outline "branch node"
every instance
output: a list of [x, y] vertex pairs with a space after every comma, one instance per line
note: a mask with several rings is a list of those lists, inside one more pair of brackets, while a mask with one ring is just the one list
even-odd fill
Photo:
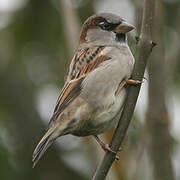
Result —
[[142, 78], [145, 79], [148, 83], [148, 79], [145, 77]]
[[[132, 79], [137, 79], [137, 76], [140, 81], [143, 77], [148, 58], [153, 48], [156, 44], [155, 42], [150, 41], [151, 39], [151, 34], [153, 22], [153, 14], [155, 7], [155, 0], [145, 0], [144, 3], [143, 14], [141, 26], [141, 31], [140, 36], [135, 36], [137, 46], [137, 50], [136, 59], [132, 76]], [[134, 87], [130, 86], [128, 92], [123, 109], [121, 113], [121, 118], [120, 116], [119, 122], [115, 131], [113, 137], [111, 141], [110, 146], [113, 149], [118, 149], [121, 145], [122, 143], [128, 128], [133, 115], [141, 85], [136, 86], [138, 87]], [[116, 156], [112, 153], [106, 152], [106, 153], [103, 159], [99, 165], [94, 175], [92, 180], [105, 180], [106, 177], [108, 172], [114, 161], [115, 157]]]
[[151, 53], [153, 49], [157, 44], [156, 42], [151, 41]]
[[139, 36], [135, 36], [136, 44], [138, 44], [140, 40], [140, 37]]

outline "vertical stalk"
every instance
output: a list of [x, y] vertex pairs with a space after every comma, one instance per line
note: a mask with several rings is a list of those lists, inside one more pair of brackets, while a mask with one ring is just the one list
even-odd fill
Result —
[[149, 135], [149, 139], [150, 139], [148, 148], [152, 162], [154, 175], [154, 180], [174, 180], [175, 178], [173, 172], [171, 156], [172, 144], [172, 139], [169, 132], [169, 120], [168, 113], [166, 105], [166, 100], [167, 78], [168, 80], [167, 71], [167, 65], [165, 62], [163, 40], [163, 28], [164, 23], [163, 8], [160, 1], [156, 1], [157, 5], [155, 15], [156, 21], [154, 22], [153, 35], [159, 45], [152, 54], [148, 68], [149, 72], [149, 103], [147, 117], [147, 127]]
[[[137, 47], [137, 55], [133, 73], [132, 75], [132, 79], [139, 80], [141, 81], [143, 79], [144, 73], [148, 58], [150, 56], [153, 46], [152, 40], [151, 39], [151, 35], [153, 23], [154, 7], [154, 0], [144, 0], [143, 16], [139, 41]], [[119, 123], [116, 129], [111, 142], [110, 147], [112, 150], [117, 152], [124, 138], [131, 120], [139, 93], [141, 85], [137, 85], [139, 86], [133, 86], [129, 87], [128, 95], [124, 106], [122, 114], [120, 118]], [[106, 152], [106, 153], [103, 159], [99, 165], [92, 179], [93, 180], [103, 180], [105, 179], [112, 164], [115, 159], [115, 154], [111, 152]]]

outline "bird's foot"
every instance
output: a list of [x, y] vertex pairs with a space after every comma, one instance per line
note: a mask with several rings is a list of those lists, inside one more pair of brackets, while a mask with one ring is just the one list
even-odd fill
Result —
[[108, 144], [102, 143], [104, 144], [100, 144], [102, 149], [105, 151], [108, 151], [116, 154], [116, 152], [111, 149]]
[[[94, 136], [96, 140], [101, 147], [105, 152], [107, 151], [112, 153], [117, 154], [116, 152], [109, 147], [109, 145], [100, 140], [98, 136]], [[116, 155], [115, 159], [118, 160], [119, 160], [119, 156]], [[118, 151], [121, 151], [122, 150], [120, 147]]]
[[143, 83], [143, 81], [136, 80], [130, 79], [126, 79], [128, 80], [124, 80], [126, 81], [126, 85], [138, 85]]
[[[104, 144], [101, 144], [102, 149], [106, 152], [106, 151], [111, 152], [115, 154], [117, 153], [111, 149], [108, 144], [102, 143]], [[115, 160], [119, 160], [119, 156], [117, 154], [115, 157]], [[121, 151], [121, 147], [118, 151], [118, 152]]]

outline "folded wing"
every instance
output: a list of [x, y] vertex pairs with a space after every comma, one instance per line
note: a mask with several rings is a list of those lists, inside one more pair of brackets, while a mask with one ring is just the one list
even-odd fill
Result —
[[62, 111], [79, 95], [81, 91], [81, 84], [83, 80], [88, 74], [94, 70], [103, 62], [109, 59], [108, 57], [101, 55], [102, 50], [106, 47], [103, 46], [97, 47], [95, 45], [95, 47], [79, 49], [73, 58], [67, 72], [66, 81], [64, 86], [57, 101], [53, 116], [50, 121], [50, 127]]

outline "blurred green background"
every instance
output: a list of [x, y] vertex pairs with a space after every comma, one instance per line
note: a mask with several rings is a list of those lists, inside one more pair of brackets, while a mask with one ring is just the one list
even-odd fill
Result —
[[[103, 12], [110, 12], [118, 14], [137, 27], [136, 31], [132, 32], [129, 36], [129, 45], [135, 56], [136, 48], [135, 36], [139, 33], [143, 4], [143, 0], [22, 0], [0, 0], [0, 179], [3, 180], [51, 180], [80, 180], [91, 179], [97, 165], [102, 158], [104, 153], [96, 143], [90, 137], [84, 138], [73, 137], [69, 135], [58, 139], [56, 144], [47, 151], [33, 170], [31, 160], [33, 150], [40, 139], [45, 132], [49, 120], [51, 116], [58, 96], [64, 82], [64, 76], [69, 63], [77, 46], [79, 33], [81, 25], [88, 17], [94, 13]], [[179, 21], [180, 17], [180, 0], [156, 0], [155, 22], [153, 29], [153, 40], [159, 44], [155, 48], [149, 61], [145, 76], [148, 80], [144, 82], [140, 94], [134, 117], [123, 145], [123, 151], [119, 154], [120, 160], [113, 165], [107, 179], [114, 180], [180, 180], [180, 96], [179, 92], [180, 88], [180, 25]], [[112, 132], [102, 136], [103, 140], [109, 143]]]

